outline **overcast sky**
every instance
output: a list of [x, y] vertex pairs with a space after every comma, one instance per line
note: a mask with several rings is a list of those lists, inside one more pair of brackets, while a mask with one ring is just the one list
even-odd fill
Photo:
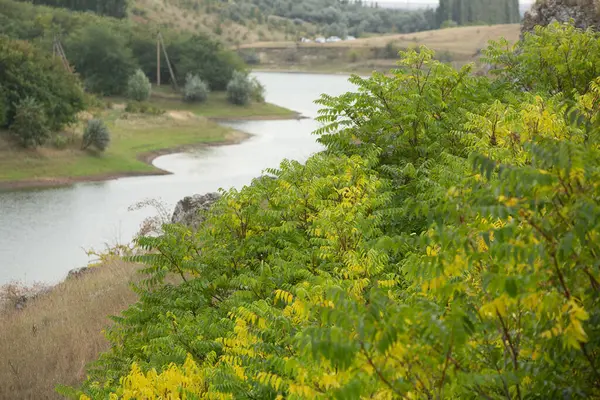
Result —
[[[368, 2], [376, 2], [383, 6], [387, 5], [395, 8], [399, 7], [404, 8], [414, 9], [426, 7], [435, 8], [439, 5], [439, 0], [365, 0]], [[530, 5], [536, 1], [534, 0], [520, 0], [520, 8], [523, 13]]]
[[[401, 3], [399, 4], [406, 3], [411, 3], [416, 4], [421, 3], [426, 5], [435, 4], [439, 4], [439, 1], [433, 0], [382, 0], [382, 2], [386, 2]], [[536, 0], [520, 0], [521, 5], [522, 4], [530, 4], [534, 2]]]

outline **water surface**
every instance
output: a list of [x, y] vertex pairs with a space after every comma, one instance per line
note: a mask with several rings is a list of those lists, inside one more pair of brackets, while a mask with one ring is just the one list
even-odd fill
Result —
[[267, 89], [267, 101], [295, 110], [310, 118], [299, 120], [273, 121], [244, 121], [227, 124], [239, 130], [253, 134], [251, 138], [237, 145], [203, 148], [192, 152], [167, 155], [154, 160], [154, 165], [173, 174], [169, 175], [123, 178], [104, 182], [80, 183], [64, 188], [7, 192], [0, 192], [0, 285], [11, 281], [56, 283], [64, 278], [69, 270], [86, 265], [89, 261], [86, 249], [102, 250], [104, 246], [130, 242], [145, 217], [155, 214], [154, 209], [128, 210], [131, 205], [149, 198], [163, 201], [171, 211], [177, 201], [187, 195], [243, 186], [262, 173], [265, 168], [276, 167], [285, 158], [303, 161], [321, 149], [312, 133], [319, 125], [311, 118], [316, 116], [319, 106], [313, 103], [322, 93], [337, 95], [353, 89], [345, 76], [307, 74], [255, 73]]

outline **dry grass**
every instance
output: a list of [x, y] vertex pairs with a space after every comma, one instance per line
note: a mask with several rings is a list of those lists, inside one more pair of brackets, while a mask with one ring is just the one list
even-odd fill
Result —
[[[221, 21], [218, 10], [214, 10], [210, 13], [206, 12], [204, 4], [191, 5], [186, 6], [176, 1], [152, 0], [133, 0], [133, 8], [143, 10], [143, 15], [134, 16], [135, 21], [166, 25], [175, 29], [188, 32], [200, 32], [217, 37], [221, 40], [231, 44], [255, 42], [262, 39], [275, 41], [280, 40], [286, 40], [286, 32], [281, 28], [269, 27], [267, 23], [260, 24], [253, 22], [249, 22], [244, 25], [230, 20]], [[222, 33], [215, 32], [220, 25]]]
[[[437, 51], [445, 51], [460, 56], [472, 56], [487, 45], [489, 40], [496, 40], [502, 37], [513, 43], [519, 39], [520, 29], [520, 24], [502, 24], [504, 25], [474, 26], [435, 30], [406, 34], [395, 34], [376, 36], [354, 40], [329, 43], [299, 43], [299, 47], [324, 47], [347, 48], [365, 48], [384, 47], [391, 42], [397, 47], [407, 48], [424, 45]], [[292, 42], [259, 42], [240, 46], [242, 48], [283, 48], [297, 45]]]
[[39, 400], [61, 398], [53, 391], [57, 384], [76, 385], [85, 378], [85, 365], [97, 358], [98, 354], [108, 348], [108, 344], [101, 332], [110, 322], [107, 316], [117, 314], [136, 301], [136, 296], [129, 287], [128, 283], [135, 278], [136, 266], [116, 261], [93, 270], [76, 279], [70, 279], [58, 285], [50, 293], [32, 300], [22, 311], [12, 310], [0, 313], [0, 399], [32, 399]]

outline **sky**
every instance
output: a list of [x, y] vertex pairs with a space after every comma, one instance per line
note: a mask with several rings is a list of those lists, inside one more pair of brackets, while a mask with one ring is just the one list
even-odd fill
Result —
[[[370, 0], [381, 4], [385, 3], [392, 4], [399, 6], [408, 6], [408, 8], [418, 8], [425, 7], [430, 6], [428, 7], [435, 8], [439, 4], [439, 0]], [[526, 7], [532, 4], [536, 0], [520, 0], [521, 8]]]

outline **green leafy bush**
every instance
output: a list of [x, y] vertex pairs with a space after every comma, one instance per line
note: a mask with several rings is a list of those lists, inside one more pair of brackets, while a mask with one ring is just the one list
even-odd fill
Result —
[[61, 134], [57, 134], [52, 137], [51, 142], [52, 146], [57, 149], [65, 149], [74, 143], [74, 137]]
[[247, 74], [241, 72], [235, 71], [232, 78], [227, 85], [227, 98], [230, 103], [238, 105], [246, 105], [250, 102], [252, 93], [252, 86]]
[[141, 114], [156, 115], [160, 115], [164, 114], [164, 110], [151, 104], [147, 102], [139, 102], [135, 101], [133, 102], [129, 102], [126, 104], [125, 111], [129, 113]]
[[546, 27], [537, 26], [533, 33], [526, 33], [524, 39], [512, 46], [505, 40], [493, 41], [489, 47], [483, 51], [485, 56], [484, 61], [495, 67], [492, 72], [498, 75], [505, 80], [520, 87], [525, 90], [534, 92], [541, 91], [554, 94], [561, 93], [570, 97], [575, 92], [584, 93], [588, 90], [590, 81], [600, 75], [600, 33], [591, 30], [583, 31], [571, 25], [555, 22]]
[[10, 127], [10, 131], [12, 134], [23, 147], [34, 148], [45, 143], [50, 135], [50, 130], [48, 127], [48, 121], [43, 106], [33, 98], [27, 97], [16, 104], [16, 112]]
[[230, 103], [238, 105], [246, 105], [253, 101], [260, 102], [264, 102], [264, 86], [254, 77], [250, 77], [247, 73], [236, 71], [227, 86], [227, 98]]
[[251, 99], [256, 102], [263, 103], [265, 102], [265, 88], [256, 77], [252, 77], [250, 78], [251, 88]]
[[142, 70], [138, 69], [129, 79], [127, 86], [127, 94], [128, 98], [139, 102], [146, 101], [150, 97], [151, 93], [151, 89], [152, 85]]
[[[366, 78], [351, 76], [355, 92], [320, 98], [318, 141], [326, 147], [303, 163], [287, 160], [267, 172], [275, 179], [258, 179], [241, 189], [222, 190], [222, 196], [206, 213], [205, 223], [196, 232], [182, 225], [164, 224], [162, 235], [137, 238], [139, 254], [129, 259], [143, 264], [145, 279], [136, 288], [141, 297], [106, 330], [113, 347], [90, 366], [88, 379], [81, 389], [82, 400], [159, 392], [198, 398], [318, 399], [322, 398], [507, 399], [596, 398], [600, 396], [600, 263], [600, 76], [566, 96], [542, 86], [532, 94], [506, 81], [471, 75], [471, 65], [458, 70], [435, 59], [435, 53], [425, 48], [403, 52], [397, 69]], [[541, 69], [539, 81], [549, 80], [550, 69]], [[596, 66], [581, 64], [581, 76]]]
[[82, 145], [82, 149], [87, 149], [92, 147], [99, 151], [105, 151], [108, 147], [110, 143], [110, 134], [109, 130], [103, 120], [97, 119], [90, 119], [87, 123], [83, 134]]
[[57, 60], [53, 60], [50, 55], [27, 42], [10, 39], [4, 36], [0, 36], [0, 81], [3, 93], [5, 118], [4, 125], [9, 127], [13, 124], [17, 111], [17, 107], [22, 98], [30, 98], [40, 105], [45, 116], [47, 130], [58, 131], [67, 124], [75, 122], [77, 113], [85, 108], [83, 91], [74, 75], [67, 72]]
[[103, 24], [93, 24], [84, 27], [78, 35], [69, 37], [65, 44], [65, 50], [69, 55], [69, 59], [81, 76], [86, 88], [90, 91], [103, 95], [110, 95], [125, 94], [129, 78], [133, 75], [136, 69], [136, 63], [124, 35]]
[[197, 76], [191, 74], [187, 76], [184, 89], [184, 101], [189, 102], [203, 102], [207, 100], [210, 91], [208, 85]]

